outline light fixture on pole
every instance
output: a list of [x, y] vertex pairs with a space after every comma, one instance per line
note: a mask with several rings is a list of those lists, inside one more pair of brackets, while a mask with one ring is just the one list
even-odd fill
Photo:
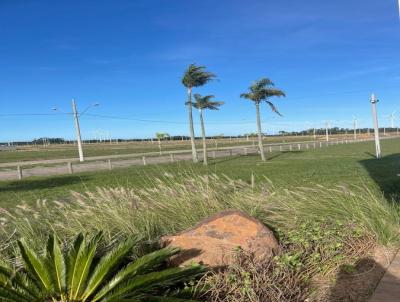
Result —
[[372, 107], [372, 115], [374, 127], [375, 142], [376, 152], [376, 158], [381, 158], [380, 138], [379, 137], [379, 129], [378, 122], [376, 105], [379, 100], [378, 101], [373, 93], [371, 96], [371, 100], [370, 100]]

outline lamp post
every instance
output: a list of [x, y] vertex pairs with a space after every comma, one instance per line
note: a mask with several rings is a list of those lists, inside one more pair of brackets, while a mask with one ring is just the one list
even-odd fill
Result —
[[375, 142], [376, 152], [376, 158], [381, 158], [381, 150], [380, 145], [379, 130], [377, 114], [376, 104], [379, 100], [378, 101], [373, 93], [371, 96], [371, 100], [370, 100], [372, 107], [372, 115], [374, 127]]
[[357, 134], [358, 122], [357, 118], [353, 116], [353, 126], [354, 140], [357, 140]]
[[329, 123], [327, 120], [325, 125], [326, 127], [326, 142], [329, 142], [329, 129], [328, 131], [329, 127]]

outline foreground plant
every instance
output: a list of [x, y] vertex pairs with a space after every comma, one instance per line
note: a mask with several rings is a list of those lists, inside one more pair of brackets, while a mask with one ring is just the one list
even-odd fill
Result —
[[141, 257], [132, 263], [126, 260], [133, 247], [133, 242], [124, 242], [110, 251], [102, 257], [97, 257], [98, 244], [101, 236], [99, 235], [87, 240], [81, 233], [69, 248], [64, 252], [54, 235], [49, 237], [44, 255], [38, 254], [22, 240], [18, 242], [21, 257], [23, 264], [22, 268], [15, 271], [4, 264], [0, 265], [0, 301], [21, 302], [57, 301], [62, 302], [75, 302], [86, 301], [91, 302], [136, 301], [190, 301], [173, 297], [177, 293], [184, 283], [190, 281], [204, 273], [204, 268], [200, 266], [160, 269], [166, 260], [179, 252], [179, 249], [172, 248], [162, 249]]

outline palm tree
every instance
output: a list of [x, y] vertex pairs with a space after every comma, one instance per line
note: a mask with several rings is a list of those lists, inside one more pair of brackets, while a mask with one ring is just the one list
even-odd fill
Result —
[[188, 109], [190, 134], [191, 140], [192, 156], [194, 163], [198, 162], [198, 158], [195, 143], [195, 137], [193, 124], [192, 107], [192, 91], [193, 87], [199, 87], [204, 85], [210, 81], [216, 78], [216, 75], [212, 73], [205, 70], [206, 66], [198, 66], [194, 64], [190, 64], [186, 71], [184, 73], [182, 80], [182, 84], [187, 88], [188, 98], [186, 105]]
[[101, 236], [96, 236], [88, 240], [80, 233], [72, 245], [64, 252], [54, 236], [50, 236], [47, 245], [45, 255], [38, 254], [23, 241], [18, 241], [23, 267], [15, 271], [4, 264], [0, 264], [0, 301], [19, 302], [90, 302], [135, 301], [139, 302], [152, 300], [169, 301], [191, 301], [193, 300], [174, 299], [177, 293], [175, 289], [184, 282], [189, 282], [198, 276], [204, 274], [204, 267], [198, 266], [160, 269], [163, 263], [172, 256], [178, 254], [180, 249], [172, 248], [162, 249], [143, 256], [132, 262], [127, 261], [133, 246], [132, 242], [124, 242], [110, 251], [101, 258], [97, 258], [97, 247]]
[[262, 139], [261, 119], [260, 115], [260, 111], [259, 107], [261, 102], [264, 101], [271, 107], [272, 111], [280, 115], [282, 115], [278, 111], [273, 103], [268, 100], [271, 97], [276, 96], [280, 97], [281, 96], [285, 96], [284, 92], [278, 89], [274, 88], [274, 83], [270, 79], [266, 78], [261, 79], [256, 81], [249, 87], [249, 92], [241, 94], [240, 97], [253, 101], [256, 107], [257, 124], [258, 136], [258, 140], [261, 157], [262, 161], [265, 161], [265, 157]]
[[194, 107], [199, 110], [200, 119], [201, 123], [202, 136], [203, 148], [203, 161], [204, 165], [207, 165], [207, 154], [206, 137], [204, 123], [203, 115], [203, 111], [204, 109], [215, 110], [219, 110], [219, 107], [224, 104], [224, 102], [216, 101], [211, 101], [214, 97], [214, 95], [208, 95], [203, 97], [199, 94], [194, 94], [195, 101], [193, 104]]
[[161, 140], [165, 139], [165, 138], [169, 137], [169, 134], [167, 133], [157, 132], [156, 135], [156, 137], [158, 141], [159, 151], [160, 155], [162, 155], [162, 151]]

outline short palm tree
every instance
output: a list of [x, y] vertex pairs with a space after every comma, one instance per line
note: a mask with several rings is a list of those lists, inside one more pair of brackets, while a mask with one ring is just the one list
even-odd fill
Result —
[[262, 139], [261, 119], [260, 114], [260, 104], [263, 100], [271, 107], [272, 111], [280, 115], [282, 115], [278, 111], [273, 103], [268, 100], [271, 97], [276, 96], [280, 97], [281, 96], [285, 96], [284, 92], [278, 89], [274, 88], [274, 83], [270, 79], [266, 78], [261, 79], [256, 81], [249, 87], [249, 92], [241, 94], [240, 97], [253, 101], [256, 107], [258, 138], [259, 148], [261, 156], [262, 161], [265, 161], [265, 157]]
[[185, 71], [182, 79], [182, 83], [187, 89], [188, 99], [186, 105], [188, 109], [189, 121], [189, 125], [191, 141], [192, 154], [193, 162], [198, 162], [198, 158], [195, 143], [195, 138], [193, 122], [192, 107], [192, 91], [193, 87], [199, 87], [204, 85], [210, 81], [216, 78], [215, 74], [212, 73], [205, 70], [206, 66], [198, 66], [194, 64], [190, 64], [186, 71]]
[[156, 135], [156, 137], [158, 141], [159, 151], [160, 155], [162, 154], [162, 150], [161, 141], [162, 140], [170, 136], [169, 135], [168, 133], [157, 132]]
[[214, 95], [208, 95], [203, 97], [199, 94], [194, 94], [194, 97], [195, 101], [193, 104], [194, 107], [199, 110], [202, 134], [203, 150], [203, 161], [204, 165], [207, 165], [207, 155], [206, 136], [204, 122], [203, 114], [203, 110], [207, 109], [210, 110], [219, 110], [219, 107], [224, 104], [224, 102], [216, 101], [211, 101], [214, 97]]
[[100, 235], [88, 240], [84, 236], [79, 235], [72, 246], [64, 252], [55, 237], [51, 236], [48, 241], [46, 250], [43, 255], [37, 253], [23, 241], [18, 241], [23, 267], [15, 271], [5, 265], [0, 265], [0, 301], [19, 302], [94, 302], [133, 301], [137, 302], [146, 301], [190, 301], [173, 297], [173, 292], [177, 292], [176, 287], [204, 273], [204, 268], [200, 266], [160, 269], [161, 265], [170, 257], [178, 253], [179, 249], [169, 248], [159, 250], [139, 258], [134, 263], [126, 260], [133, 246], [132, 242], [124, 242], [99, 259], [96, 254]]

